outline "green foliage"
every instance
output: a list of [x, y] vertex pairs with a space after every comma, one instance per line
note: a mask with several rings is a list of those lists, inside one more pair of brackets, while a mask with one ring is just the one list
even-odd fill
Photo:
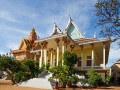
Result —
[[46, 70], [49, 70], [50, 66], [50, 64], [46, 64]]
[[78, 77], [74, 75], [74, 77], [73, 75], [70, 79], [71, 83], [75, 85], [76, 84], [79, 82], [79, 78]]
[[31, 73], [30, 77], [33, 78], [34, 77], [38, 77], [36, 76], [40, 73], [39, 66], [38, 66], [36, 61], [28, 59], [26, 59], [26, 61], [25, 59], [22, 63], [23, 68], [24, 66], [23, 71], [26, 67], [26, 72], [30, 72]]
[[83, 78], [81, 79], [78, 80], [81, 82], [82, 86], [83, 85], [87, 83], [88, 83], [88, 79]]
[[88, 83], [92, 86], [96, 86], [101, 84], [102, 80], [101, 76], [96, 72], [95, 71], [94, 69], [90, 69], [88, 72], [89, 78], [88, 79]]
[[65, 51], [63, 55], [64, 65], [66, 65], [70, 67], [73, 67], [77, 62], [77, 55], [75, 53], [71, 53], [67, 51]]
[[108, 85], [109, 85], [111, 78], [109, 74], [107, 74], [105, 78], [105, 84]]
[[12, 78], [11, 78], [13, 83], [16, 83], [27, 80], [31, 78], [37, 77], [38, 75], [41, 71], [41, 69], [39, 69], [39, 67], [36, 61], [28, 59], [25, 60], [21, 62], [16, 60], [13, 58], [6, 56], [1, 56], [0, 59], [0, 70], [8, 72], [7, 73], [9, 77], [11, 74]]
[[21, 63], [19, 61], [15, 60], [14, 59], [14, 58], [6, 56], [2, 56], [0, 59], [0, 70], [9, 72], [10, 73], [14, 73], [19, 71], [20, 69], [21, 71]]
[[12, 81], [15, 83], [18, 83], [24, 81], [26, 81], [27, 80], [25, 72], [20, 71], [16, 73], [13, 75]]
[[77, 71], [74, 66], [77, 62], [77, 55], [74, 53], [72, 53], [65, 51], [63, 56], [63, 60], [64, 64], [63, 66], [61, 61], [60, 64], [57, 66], [49, 69], [49, 70], [52, 74], [52, 77], [51, 78], [59, 79], [59, 84], [63, 85], [61, 86], [66, 86], [67, 81], [68, 82], [72, 82], [71, 83], [75, 84], [79, 81], [78, 80], [77, 76], [75, 76], [76, 71]]

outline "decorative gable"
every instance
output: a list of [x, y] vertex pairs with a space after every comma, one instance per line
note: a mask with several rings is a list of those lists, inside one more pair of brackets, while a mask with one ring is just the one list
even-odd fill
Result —
[[70, 19], [66, 28], [64, 32], [65, 33], [66, 33], [73, 39], [84, 38], [84, 37], [81, 32], [80, 33], [77, 27], [73, 22], [71, 19]]
[[61, 30], [60, 30], [56, 24], [54, 24], [54, 28], [52, 33], [51, 36], [59, 34], [62, 34]]

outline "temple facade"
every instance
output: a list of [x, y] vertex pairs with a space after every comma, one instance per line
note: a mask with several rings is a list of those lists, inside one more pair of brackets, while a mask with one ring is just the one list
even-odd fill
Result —
[[37, 35], [34, 28], [32, 30], [28, 38], [24, 38], [22, 39], [18, 50], [12, 50], [11, 52], [14, 56], [16, 59], [21, 61], [25, 59], [26, 58], [30, 58], [35, 60], [39, 62], [39, 66], [41, 67], [44, 63], [45, 67], [49, 63], [51, 67], [58, 66], [60, 61], [62, 60], [62, 57], [65, 51], [73, 52], [77, 54], [78, 58], [78, 62], [77, 62], [76, 66], [79, 70], [86, 71], [90, 69], [90, 68], [94, 68], [97, 71], [105, 75], [106, 69], [106, 65], [108, 61], [109, 52], [110, 44], [110, 39], [108, 38], [96, 38], [95, 34], [93, 38], [87, 38], [80, 32], [78, 28], [75, 24], [72, 19], [69, 19], [68, 23], [65, 29], [62, 32], [56, 24], [54, 26], [53, 31], [49, 37], [43, 38], [41, 39], [37, 38]]

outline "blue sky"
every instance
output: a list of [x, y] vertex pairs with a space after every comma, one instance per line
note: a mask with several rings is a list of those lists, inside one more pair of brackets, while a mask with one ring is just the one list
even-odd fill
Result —
[[[0, 54], [4, 54], [8, 52], [9, 52], [10, 49], [15, 50], [13, 49], [17, 49], [20, 42], [23, 37], [28, 37], [29, 34], [33, 26], [35, 28], [37, 33], [40, 38], [43, 38], [50, 35], [52, 31], [54, 25], [54, 21], [57, 23], [58, 27], [62, 30], [64, 30], [66, 26], [69, 19], [69, 12], [74, 22], [78, 27], [79, 29], [83, 34], [86, 33], [86, 37], [93, 37], [93, 35], [96, 31], [97, 35], [97, 37], [101, 37], [99, 34], [100, 28], [97, 27], [96, 23], [97, 19], [94, 14], [94, 6], [97, 0], [0, 0]], [[120, 58], [120, 54], [119, 56], [120, 50], [116, 46], [116, 44], [113, 45], [115, 46], [114, 48], [112, 44], [111, 46], [108, 66], [110, 66], [114, 62]]]

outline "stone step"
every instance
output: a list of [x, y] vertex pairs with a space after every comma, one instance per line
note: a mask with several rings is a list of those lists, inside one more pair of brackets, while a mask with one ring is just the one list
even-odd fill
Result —
[[47, 80], [53, 75], [49, 73], [45, 73], [45, 74], [38, 78], [34, 78], [24, 82], [18, 84], [18, 86], [32, 87], [36, 88], [40, 88], [52, 90], [52, 85], [50, 84], [54, 84]]

